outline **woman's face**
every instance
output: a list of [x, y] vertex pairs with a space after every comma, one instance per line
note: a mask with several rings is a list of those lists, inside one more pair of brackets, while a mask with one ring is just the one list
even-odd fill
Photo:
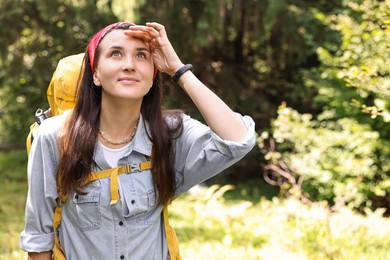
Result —
[[102, 95], [111, 98], [121, 98], [135, 100], [141, 100], [148, 92], [152, 86], [153, 82], [154, 65], [149, 45], [143, 41], [139, 39], [124, 35], [124, 30], [113, 30], [104, 37], [99, 46], [99, 55], [95, 72], [93, 76], [95, 85], [102, 86]]

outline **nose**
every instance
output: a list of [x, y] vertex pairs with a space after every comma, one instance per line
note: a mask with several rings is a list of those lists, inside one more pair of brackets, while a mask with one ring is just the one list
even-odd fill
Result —
[[135, 71], [135, 69], [134, 62], [132, 58], [126, 58], [122, 61], [124, 61], [123, 66], [123, 70], [128, 71]]

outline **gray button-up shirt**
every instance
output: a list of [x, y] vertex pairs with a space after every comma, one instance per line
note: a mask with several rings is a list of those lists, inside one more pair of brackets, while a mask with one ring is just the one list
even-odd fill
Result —
[[[110, 206], [110, 180], [107, 178], [95, 181], [82, 188], [86, 195], [73, 194], [63, 207], [61, 224], [59, 232], [60, 242], [68, 259], [168, 259], [168, 252], [162, 216], [162, 205], [156, 204], [154, 187], [151, 172], [149, 170], [130, 174], [123, 174], [119, 176], [120, 188], [120, 202]], [[35, 136], [28, 162], [28, 181], [29, 187], [26, 206], [26, 224], [25, 229], [22, 233], [20, 243], [23, 250], [30, 252], [42, 252], [51, 250], [54, 244], [53, 225], [53, 217], [57, 199], [56, 176], [59, 158], [59, 150], [57, 138], [66, 116], [62, 115], [44, 121]], [[255, 146], [255, 135], [254, 122], [250, 117], [237, 114], [247, 126], [247, 136], [243, 142], [234, 142], [222, 140], [205, 125], [185, 115], [183, 117], [183, 132], [178, 138], [173, 140], [175, 155], [175, 168], [178, 181], [176, 197], [198, 184], [214, 176], [244, 157]], [[152, 144], [148, 137], [141, 119], [135, 137], [118, 165], [138, 163], [149, 159], [151, 155]], [[94, 171], [98, 171], [110, 168], [104, 157], [100, 146], [96, 145], [92, 167]]]

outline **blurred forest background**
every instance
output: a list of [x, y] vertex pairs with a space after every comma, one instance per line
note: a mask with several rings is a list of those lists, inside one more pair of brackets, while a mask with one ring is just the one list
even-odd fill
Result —
[[[325, 201], [331, 206], [346, 206], [358, 212], [386, 208], [385, 216], [390, 214], [390, 31], [390, 0], [214, 0], [56, 0], [0, 0], [0, 150], [5, 153], [15, 149], [24, 149], [25, 139], [37, 108], [47, 108], [46, 90], [57, 63], [63, 57], [84, 51], [90, 37], [103, 26], [119, 20], [131, 21], [141, 24], [152, 20], [165, 25], [170, 39], [183, 62], [194, 64], [195, 74], [235, 110], [254, 118], [258, 135], [258, 145], [249, 156], [216, 182], [223, 183], [256, 183], [265, 182], [277, 187], [277, 195], [298, 198], [304, 201]], [[199, 117], [190, 100], [168, 77], [164, 77], [166, 87], [166, 107], [183, 109], [194, 117]]]

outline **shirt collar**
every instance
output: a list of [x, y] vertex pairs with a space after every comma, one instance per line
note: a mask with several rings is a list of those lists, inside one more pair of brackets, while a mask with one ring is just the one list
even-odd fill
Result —
[[[144, 125], [142, 113], [140, 115], [140, 119], [138, 122], [137, 130], [132, 142], [129, 146], [124, 154], [124, 158], [128, 156], [134, 151], [143, 154], [147, 157], [151, 157], [152, 149], [152, 143], [148, 136], [149, 130], [149, 126], [146, 121]], [[96, 142], [94, 153], [93, 160], [97, 166], [100, 170], [110, 168], [107, 162], [105, 161], [103, 152], [101, 146]], [[99, 170], [98, 168], [94, 171]]]
[[131, 151], [135, 151], [150, 157], [151, 156], [152, 148], [152, 143], [148, 136], [148, 133], [150, 133], [149, 129], [149, 125], [146, 121], [144, 125], [144, 122], [142, 114], [140, 114], [140, 121], [139, 119], [137, 130], [132, 142], [125, 154], [126, 157]]

